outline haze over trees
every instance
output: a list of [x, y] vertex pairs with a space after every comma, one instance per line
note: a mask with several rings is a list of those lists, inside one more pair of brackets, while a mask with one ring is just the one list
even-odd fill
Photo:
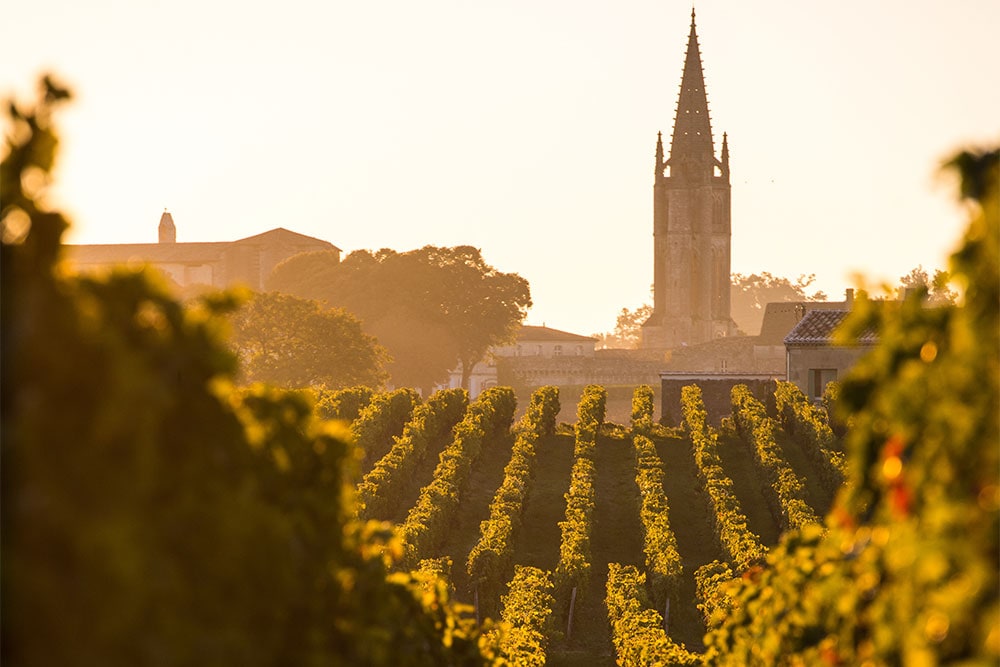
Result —
[[652, 314], [653, 308], [651, 304], [644, 304], [634, 309], [622, 308], [616, 319], [615, 327], [610, 333], [594, 334], [594, 337], [598, 339], [598, 345], [604, 348], [629, 349], [637, 349], [641, 342], [641, 326]]
[[952, 304], [956, 302], [958, 295], [951, 285], [951, 275], [948, 271], [935, 269], [932, 278], [920, 264], [907, 274], [899, 278], [899, 286], [895, 291], [896, 298], [901, 299], [905, 297], [907, 289], [917, 289], [926, 291], [926, 301], [931, 305], [939, 305]]
[[387, 354], [372, 336], [364, 333], [358, 320], [342, 309], [325, 309], [317, 302], [275, 292], [255, 294], [230, 317], [232, 328], [231, 343], [239, 358], [242, 379], [246, 382], [264, 382], [291, 388], [322, 386], [332, 389], [361, 385], [379, 388], [388, 375], [384, 370]]
[[[801, 276], [794, 281], [784, 277], [775, 276], [768, 272], [746, 275], [737, 273], [731, 275], [731, 316], [741, 332], [751, 335], [759, 333], [767, 303], [782, 301], [819, 301], [827, 299], [825, 293], [817, 290], [811, 294], [807, 291], [815, 280], [815, 275]], [[612, 348], [636, 349], [640, 346], [642, 325], [652, 313], [652, 304], [644, 304], [634, 309], [623, 308], [616, 319], [615, 328], [609, 333], [595, 334], [602, 346]]]
[[376, 337], [393, 359], [386, 365], [393, 385], [425, 389], [446, 381], [449, 371], [460, 365], [463, 371], [462, 386], [467, 388], [472, 367], [483, 358], [488, 348], [511, 341], [531, 305], [529, 283], [517, 274], [498, 271], [485, 261], [480, 250], [469, 246], [443, 247], [428, 246], [407, 252], [384, 249], [374, 252], [363, 250], [352, 252], [338, 264], [329, 253], [308, 253], [289, 258], [276, 267], [268, 283], [269, 289], [319, 301], [331, 307], [342, 308], [361, 319], [365, 332]]
[[731, 275], [731, 316], [741, 331], [749, 335], [757, 335], [760, 331], [767, 303], [797, 301], [825, 301], [828, 295], [821, 291], [816, 291], [810, 294], [808, 290], [815, 280], [815, 275], [802, 275], [794, 280], [774, 275], [768, 272], [747, 275], [736, 273]]
[[[824, 301], [829, 298], [822, 290], [809, 291], [816, 278], [814, 274], [800, 276], [794, 280], [766, 272], [755, 274], [734, 273], [731, 277], [731, 316], [741, 333], [748, 335], [757, 335], [760, 331], [767, 303], [775, 302]], [[886, 288], [893, 298], [903, 298], [907, 289], [921, 289], [926, 291], [928, 303], [932, 305], [954, 304], [958, 296], [951, 284], [951, 275], [946, 271], [937, 269], [931, 277], [921, 264], [900, 278], [896, 288]], [[652, 304], [645, 304], [633, 309], [623, 308], [617, 317], [615, 327], [611, 332], [594, 334], [603, 348], [637, 349], [641, 341], [641, 327], [652, 312]]]

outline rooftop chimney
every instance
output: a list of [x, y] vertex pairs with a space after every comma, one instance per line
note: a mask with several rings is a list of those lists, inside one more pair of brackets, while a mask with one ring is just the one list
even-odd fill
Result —
[[176, 229], [171, 215], [165, 208], [160, 220], [158, 230], [158, 240], [160, 244], [169, 243], [176, 243]]

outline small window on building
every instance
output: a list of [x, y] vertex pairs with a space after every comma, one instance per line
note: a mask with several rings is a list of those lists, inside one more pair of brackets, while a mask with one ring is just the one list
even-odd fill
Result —
[[542, 344], [538, 344], [537, 347], [537, 353], [540, 357], [543, 353], [543, 346]]
[[725, 358], [720, 361], [720, 370], [723, 372], [727, 372], [728, 368], [728, 362]]
[[555, 345], [554, 348], [553, 352], [554, 356], [561, 356], [562, 354], [562, 346], [560, 345]]
[[575, 349], [576, 356], [582, 356], [583, 354], [583, 349], [582, 345], [577, 345]]
[[820, 400], [828, 383], [833, 382], [837, 380], [837, 369], [810, 369], [808, 377], [809, 390], [808, 393], [813, 400]]

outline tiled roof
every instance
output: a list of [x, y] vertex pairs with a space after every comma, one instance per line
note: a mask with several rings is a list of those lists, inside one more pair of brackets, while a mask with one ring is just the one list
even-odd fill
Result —
[[[845, 310], [813, 310], [805, 313], [803, 317], [784, 339], [785, 345], [834, 345], [834, 332], [850, 313]], [[871, 345], [877, 343], [877, 334], [873, 331], [865, 331], [858, 339], [858, 343], [864, 345]]]
[[562, 331], [542, 326], [535, 326], [523, 325], [520, 330], [517, 338], [518, 342], [538, 342], [561, 341], [584, 342], [596, 342], [595, 338], [580, 335]]
[[295, 232], [280, 227], [265, 232], [237, 240], [232, 243], [247, 244], [270, 243], [278, 241], [295, 244], [317, 245], [340, 251], [341, 249], [327, 241]]
[[792, 301], [788, 302], [771, 302], [766, 304], [758, 341], [758, 345], [781, 345], [785, 337], [801, 319], [805, 313], [814, 310], [849, 310], [849, 306], [844, 302], [802, 301]]
[[77, 264], [112, 264], [138, 262], [145, 263], [177, 263], [217, 261], [231, 244], [227, 242], [190, 242], [184, 243], [102, 244], [70, 245], [65, 246], [68, 259]]
[[73, 262], [80, 265], [98, 264], [141, 263], [165, 264], [206, 263], [220, 260], [225, 253], [237, 245], [261, 245], [283, 243], [295, 246], [314, 246], [318, 249], [340, 250], [331, 243], [281, 228], [276, 228], [260, 234], [230, 242], [188, 242], [166, 243], [110, 244], [65, 245], [68, 258]]

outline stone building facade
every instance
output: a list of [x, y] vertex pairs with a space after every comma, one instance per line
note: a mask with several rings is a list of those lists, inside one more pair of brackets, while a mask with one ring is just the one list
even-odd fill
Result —
[[118, 265], [148, 265], [162, 272], [181, 288], [199, 286], [219, 288], [243, 285], [255, 290], [263, 290], [273, 268], [287, 258], [304, 252], [323, 251], [334, 253], [339, 261], [340, 249], [326, 241], [279, 228], [234, 241], [224, 242], [193, 242], [181, 243], [176, 241], [176, 227], [171, 214], [164, 210], [158, 228], [158, 243], [69, 245], [65, 246], [65, 256], [70, 268], [83, 272], [102, 270]]

